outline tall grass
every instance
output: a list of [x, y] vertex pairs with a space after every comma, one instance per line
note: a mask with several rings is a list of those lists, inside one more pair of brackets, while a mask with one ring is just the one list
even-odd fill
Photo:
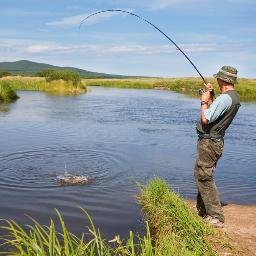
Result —
[[47, 82], [49, 82], [55, 80], [63, 80], [69, 82], [71, 81], [75, 86], [79, 85], [81, 82], [81, 78], [79, 74], [79, 73], [69, 70], [55, 70], [47, 69], [37, 73], [37, 75], [40, 77], [45, 77]]
[[[210, 237], [214, 232], [213, 228], [204, 223], [203, 220], [194, 213], [185, 201], [177, 194], [169, 189], [169, 188], [165, 181], [159, 178], [155, 178], [149, 182], [147, 186], [143, 187], [139, 196], [139, 201], [143, 208], [144, 214], [146, 219], [149, 223], [153, 237], [158, 241], [168, 240], [177, 242], [179, 241], [178, 247], [179, 246], [186, 252], [192, 255], [215, 255], [210, 242]], [[183, 255], [182, 253], [177, 255]]]
[[0, 71], [0, 78], [8, 76], [11, 76], [12, 74], [10, 72], [6, 71]]
[[12, 77], [10, 78], [6, 78], [4, 81], [14, 90], [24, 90], [37, 91], [41, 91], [54, 94], [65, 95], [75, 95], [83, 93], [87, 90], [85, 85], [81, 83], [77, 84], [75, 84], [71, 81], [58, 80], [54, 80], [49, 82], [47, 82], [45, 78], [36, 78], [16, 77]]
[[[159, 78], [133, 78], [129, 79], [84, 79], [85, 84], [89, 86], [91, 85], [109, 87], [125, 88], [148, 89], [160, 89], [169, 90], [184, 94], [190, 96], [195, 97], [199, 97], [198, 92], [200, 88], [204, 87], [201, 79], [197, 78], [167, 78], [163, 79]], [[238, 84], [235, 87], [241, 97], [241, 101], [256, 101], [256, 79], [240, 79]], [[214, 86], [216, 94], [220, 92], [216, 80], [212, 78], [207, 78], [207, 81], [211, 82]]]
[[87, 86], [101, 86], [106, 87], [125, 88], [146, 89], [151, 89], [153, 88], [153, 84], [148, 80], [138, 79], [97, 79], [83, 79], [83, 80]]
[[[2, 220], [0, 227], [1, 233], [6, 232], [5, 236], [0, 237], [0, 255], [18, 256], [210, 256], [217, 255], [212, 246], [212, 236], [218, 234], [213, 229], [202, 221], [179, 195], [169, 189], [164, 180], [156, 178], [149, 182], [146, 186], [141, 187], [141, 192], [138, 197], [139, 203], [142, 205], [145, 219], [145, 234], [141, 236], [137, 235], [130, 231], [127, 239], [123, 240], [118, 236], [108, 242], [103, 238], [99, 230], [95, 226], [89, 214], [83, 209], [82, 210], [85, 215], [89, 220], [89, 226], [86, 231], [79, 236], [72, 234], [68, 229], [62, 216], [57, 209], [58, 222], [54, 222], [51, 218], [49, 226], [43, 226], [34, 219], [30, 218], [31, 223], [25, 226], [21, 226], [13, 220]], [[218, 241], [218, 249], [222, 245]]]
[[[67, 228], [63, 218], [60, 213], [56, 210], [59, 223], [55, 223], [51, 218], [49, 226], [44, 226], [38, 223], [35, 219], [31, 218], [32, 224], [27, 225], [24, 227], [11, 220], [4, 220], [5, 223], [0, 228], [9, 234], [0, 238], [2, 242], [0, 255], [17, 256], [97, 256], [164, 256], [179, 255], [177, 254], [170, 254], [171, 251], [176, 253], [177, 251], [170, 250], [173, 244], [161, 243], [153, 245], [148, 226], [146, 226], [146, 234], [142, 237], [137, 236], [130, 230], [128, 238], [125, 242], [117, 235], [113, 240], [109, 241], [104, 240], [99, 230], [97, 230], [92, 220], [87, 212], [83, 210], [90, 222], [90, 226], [87, 233], [84, 233], [79, 237], [71, 233]], [[56, 228], [58, 224], [61, 226], [61, 231], [58, 232]], [[8, 252], [3, 250], [3, 247], [8, 248]], [[169, 251], [165, 249], [169, 247]], [[192, 254], [184, 254], [185, 256]]]
[[15, 101], [15, 100], [19, 98], [18, 97], [16, 93], [12, 88], [7, 81], [1, 81], [0, 79], [0, 103], [5, 102], [3, 103], [7, 103]]

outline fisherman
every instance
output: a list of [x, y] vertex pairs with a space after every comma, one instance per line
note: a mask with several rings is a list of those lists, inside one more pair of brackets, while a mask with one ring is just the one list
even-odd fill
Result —
[[213, 98], [213, 86], [209, 83], [205, 84], [206, 89], [201, 96], [201, 119], [197, 124], [196, 128], [198, 135], [197, 154], [197, 158], [194, 173], [198, 190], [197, 201], [197, 206], [198, 214], [204, 218], [208, 223], [215, 227], [224, 227], [224, 214], [222, 209], [218, 191], [214, 179], [214, 171], [218, 160], [222, 154], [224, 143], [224, 137], [226, 129], [228, 128], [235, 116], [240, 106], [240, 101], [238, 93], [235, 90], [234, 86], [237, 82], [237, 71], [235, 68], [228, 66], [224, 66], [214, 76], [217, 80], [221, 93], [214, 101]]

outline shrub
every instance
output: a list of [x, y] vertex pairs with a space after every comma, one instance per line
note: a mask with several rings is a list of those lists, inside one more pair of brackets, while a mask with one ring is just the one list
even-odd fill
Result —
[[14, 100], [18, 99], [18, 97], [16, 93], [10, 86], [8, 82], [3, 80], [4, 81], [0, 81], [0, 102], [9, 102], [16, 101]]
[[52, 80], [57, 80], [72, 81], [74, 85], [78, 86], [81, 82], [81, 78], [79, 74], [79, 73], [73, 71], [67, 70], [53, 70], [47, 69], [49, 70], [44, 70], [36, 74], [41, 77], [45, 77], [47, 82], [54, 81]]
[[0, 74], [0, 78], [8, 76], [9, 76], [13, 75], [9, 72], [7, 71], [1, 71]]

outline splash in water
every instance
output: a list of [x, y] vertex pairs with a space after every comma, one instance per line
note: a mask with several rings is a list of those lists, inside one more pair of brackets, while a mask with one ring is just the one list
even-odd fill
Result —
[[57, 181], [60, 186], [77, 185], [87, 185], [92, 183], [93, 181], [93, 179], [92, 179], [87, 176], [80, 175], [76, 175], [68, 174], [66, 171], [65, 174], [61, 176], [57, 176]]

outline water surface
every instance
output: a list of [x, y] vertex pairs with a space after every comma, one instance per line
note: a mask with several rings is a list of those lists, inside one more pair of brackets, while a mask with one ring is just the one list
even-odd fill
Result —
[[[140, 207], [136, 203], [135, 195], [139, 192], [136, 182], [144, 183], [154, 176], [160, 176], [166, 179], [172, 187], [187, 198], [194, 198], [196, 193], [193, 175], [193, 170], [196, 154], [196, 143], [195, 124], [199, 115], [199, 101], [166, 91], [102, 88], [92, 87], [90, 92], [84, 95], [73, 97], [64, 97], [52, 96], [37, 92], [19, 92], [20, 99], [10, 106], [9, 112], [0, 112], [0, 195], [1, 199], [0, 218], [11, 218], [21, 223], [27, 223], [26, 213], [45, 224], [49, 223], [49, 218], [54, 216], [54, 208], [58, 208], [63, 214], [72, 231], [76, 233], [83, 231], [88, 223], [78, 207], [85, 207], [106, 236], [110, 238], [117, 234], [126, 235], [130, 229], [140, 231], [142, 227]], [[227, 203], [256, 204], [256, 177], [255, 173], [256, 159], [255, 147], [256, 143], [256, 104], [248, 104], [244, 103], [226, 136], [224, 153], [216, 169], [216, 179], [223, 201]], [[95, 179], [95, 183], [87, 186], [76, 186], [60, 187], [55, 179], [66, 172], [71, 174], [88, 176]]]

